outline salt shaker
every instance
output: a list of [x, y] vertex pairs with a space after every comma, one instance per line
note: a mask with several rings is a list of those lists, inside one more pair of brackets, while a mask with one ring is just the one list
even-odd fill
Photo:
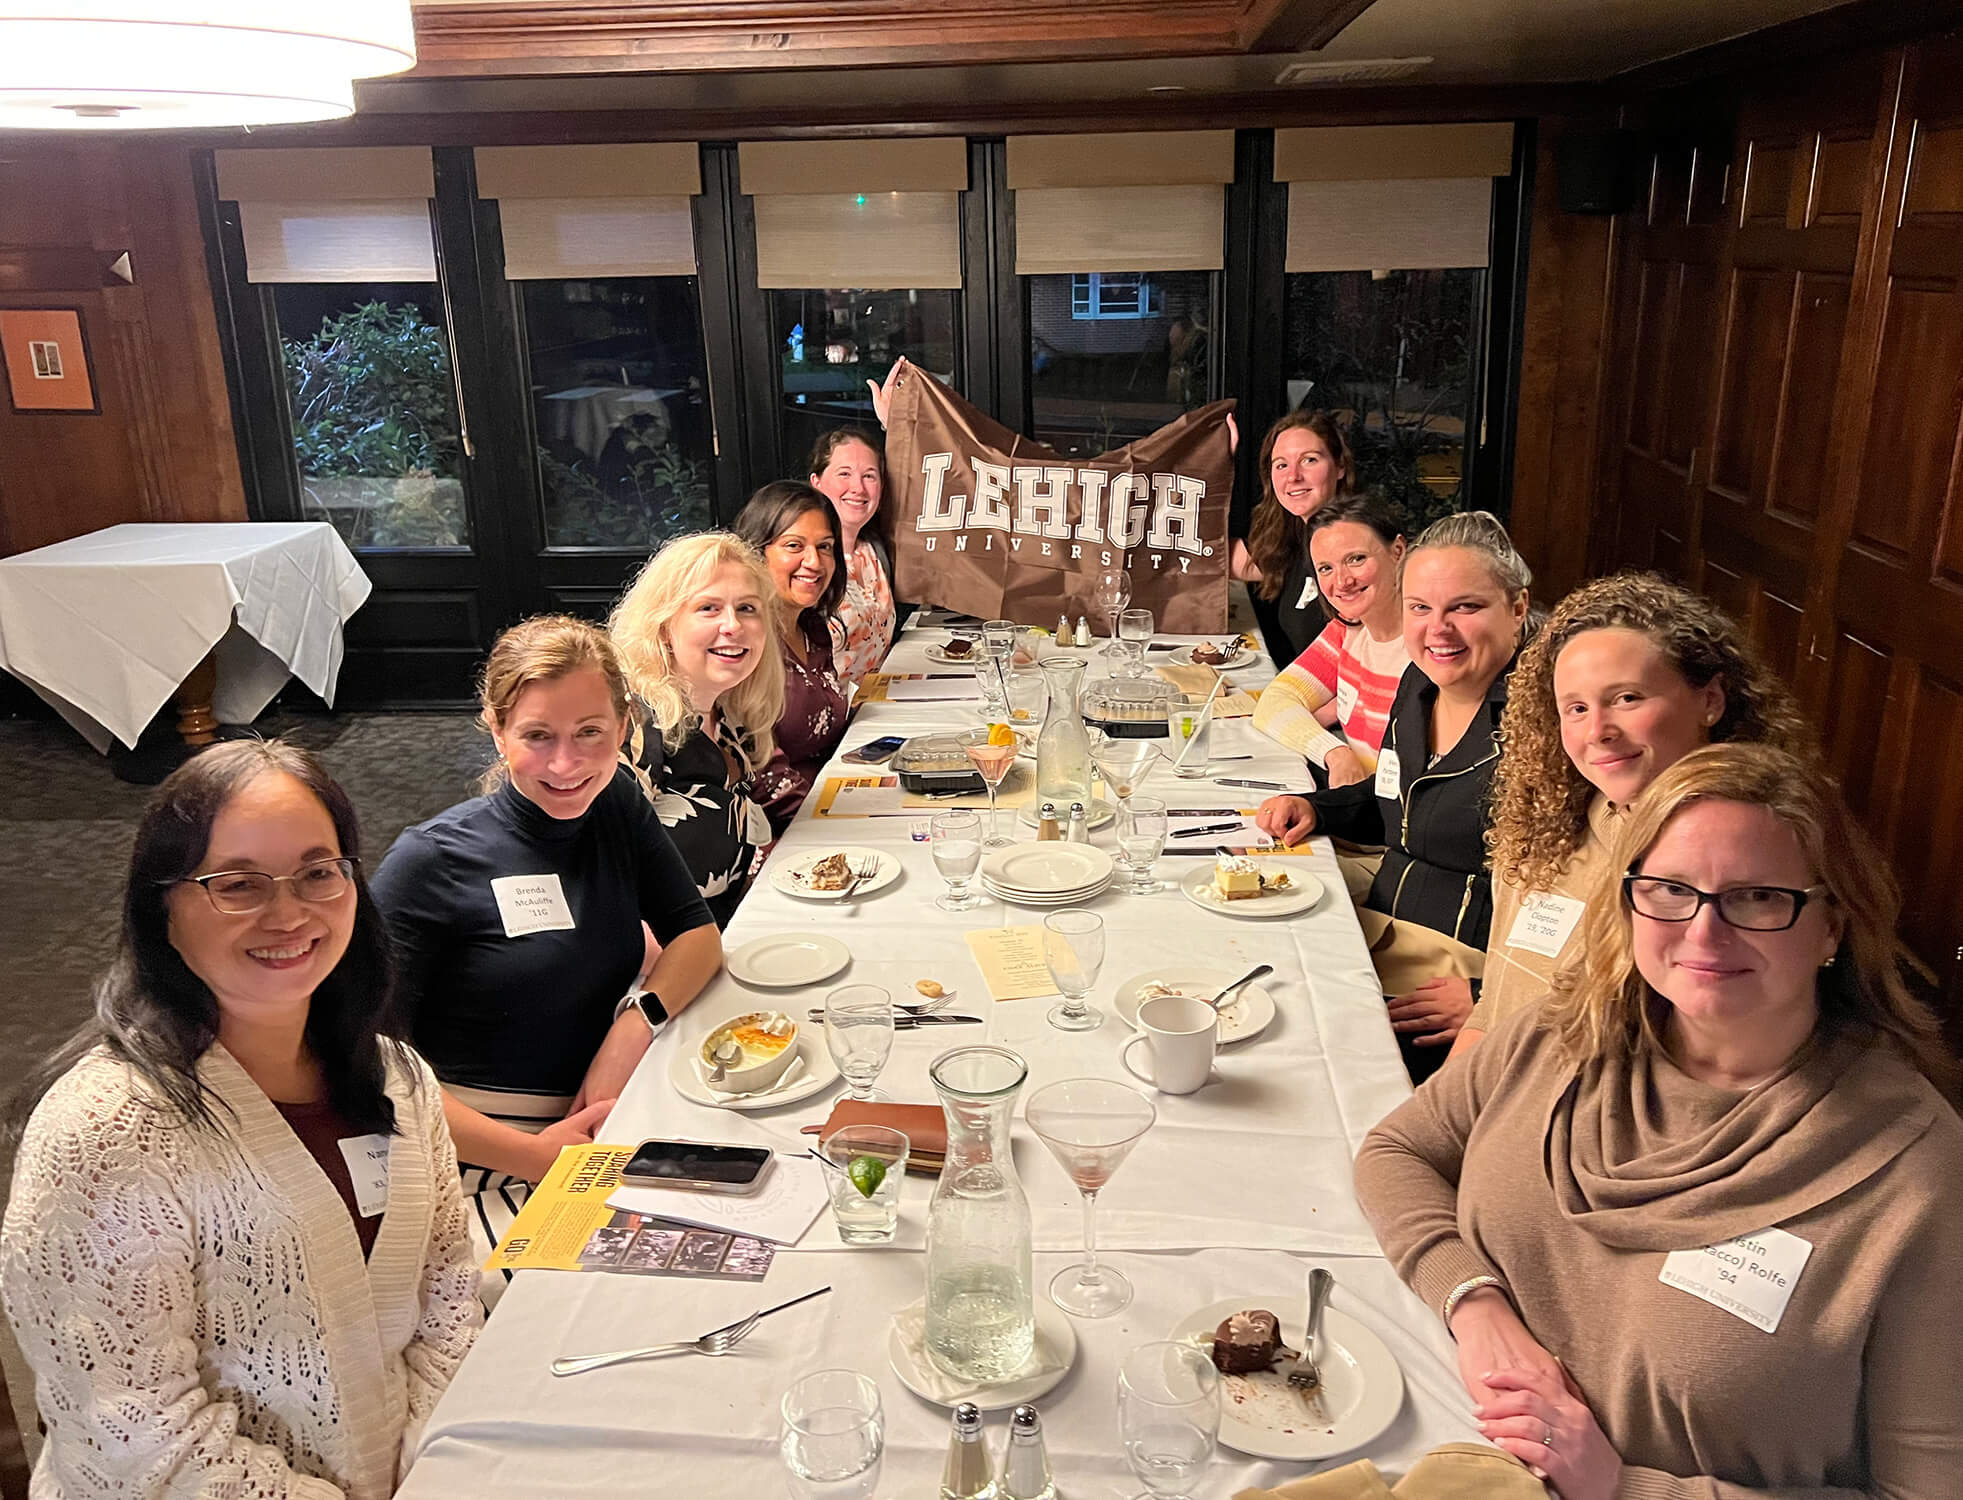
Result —
[[1003, 1457], [999, 1490], [1000, 1500], [1056, 1500], [1057, 1492], [1042, 1433], [1041, 1420], [1035, 1407], [1025, 1404], [1015, 1408]]
[[1057, 812], [1054, 802], [1043, 802], [1040, 811], [1037, 837], [1038, 841], [1057, 841], [1060, 837]]
[[1069, 815], [1067, 834], [1067, 841], [1073, 843], [1089, 843], [1088, 819], [1084, 805], [1080, 802], [1073, 802]]
[[998, 1500], [999, 1492], [983, 1440], [983, 1425], [980, 1411], [974, 1403], [962, 1402], [954, 1408], [950, 1441], [940, 1489], [940, 1500]]
[[1080, 614], [1075, 628], [1074, 639], [1076, 647], [1087, 648], [1091, 646], [1093, 642], [1092, 634], [1086, 616]]

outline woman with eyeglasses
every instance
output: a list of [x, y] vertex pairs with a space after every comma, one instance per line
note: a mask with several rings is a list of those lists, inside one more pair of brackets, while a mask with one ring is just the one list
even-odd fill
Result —
[[32, 1483], [34, 1495], [386, 1497], [406, 1470], [424, 1423], [475, 1338], [481, 1317], [458, 1174], [436, 1082], [428, 1067], [392, 1033], [390, 936], [361, 879], [358, 822], [344, 793], [308, 752], [275, 740], [213, 746], [178, 769], [152, 798], [135, 835], [116, 955], [95, 989], [96, 1016], [20, 1096], [27, 1119], [0, 1236], [0, 1292], [35, 1381], [46, 1434]]
[[1702, 596], [1651, 574], [1625, 573], [1594, 581], [1567, 595], [1519, 658], [1499, 732], [1507, 750], [1495, 771], [1492, 824], [1494, 913], [1479, 998], [1451, 1051], [1460, 1056], [1512, 1010], [1539, 1002], [1559, 968], [1578, 956], [1586, 895], [1606, 863], [1608, 836], [1652, 782], [1685, 755], [1706, 743], [1763, 742], [1800, 754], [1811, 754], [1811, 738], [1789, 689], [1758, 657], [1738, 627]]
[[1766, 745], [1722, 744], [1683, 756], [1616, 826], [1584, 919], [1581, 958], [1542, 1004], [1516, 1013], [1372, 1130], [1356, 1160], [1356, 1190], [1400, 1276], [1445, 1319], [1484, 1435], [1533, 1467], [1564, 1500], [1744, 1500], [1747, 1496], [1950, 1498], [1963, 1471], [1963, 1346], [1948, 1315], [1963, 1277], [1963, 1125], [1952, 1106], [1954, 1076], [1931, 1019], [1905, 987], [1897, 890], [1882, 857], [1818, 766]]

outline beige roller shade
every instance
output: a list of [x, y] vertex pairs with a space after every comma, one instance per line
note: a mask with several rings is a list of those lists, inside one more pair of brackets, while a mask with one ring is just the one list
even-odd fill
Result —
[[1234, 136], [1232, 130], [1212, 130], [1010, 137], [1007, 142], [1007, 185], [1016, 190], [1037, 188], [1163, 186], [1232, 183], [1234, 176]]
[[1489, 177], [1374, 181], [1294, 181], [1288, 186], [1288, 230], [1285, 270], [1295, 272], [1483, 267], [1488, 263], [1492, 184]]
[[1275, 180], [1284, 182], [1503, 177], [1512, 171], [1513, 126], [1509, 121], [1459, 124], [1292, 128], [1275, 131]]
[[291, 203], [250, 199], [239, 203], [248, 282], [262, 283], [434, 282], [437, 278], [428, 199]]
[[1015, 193], [1017, 275], [1110, 271], [1216, 270], [1224, 264], [1224, 189], [1219, 183], [1148, 187], [1024, 188]]
[[693, 141], [563, 146], [478, 147], [474, 152], [478, 195], [485, 198], [512, 199], [630, 198], [640, 199], [694, 196], [701, 191], [699, 146]]
[[881, 193], [840, 193], [758, 196], [754, 200], [759, 285], [764, 288], [959, 288], [963, 282], [957, 194], [953, 192], [893, 192]]
[[754, 196], [878, 193], [952, 193], [968, 189], [967, 141], [959, 136], [934, 138], [804, 142], [743, 142], [738, 145], [739, 191]]
[[285, 203], [425, 199], [434, 197], [433, 162], [428, 147], [387, 147], [238, 150], [215, 151], [219, 199], [238, 201], [271, 200]]
[[652, 197], [501, 198], [499, 202], [506, 275], [508, 280], [571, 279], [592, 277], [696, 275], [697, 267], [691, 200], [688, 196]]

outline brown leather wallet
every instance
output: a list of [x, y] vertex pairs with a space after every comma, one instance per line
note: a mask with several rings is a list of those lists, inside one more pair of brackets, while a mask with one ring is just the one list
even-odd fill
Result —
[[939, 1105], [900, 1104], [884, 1102], [865, 1103], [842, 1099], [835, 1103], [829, 1117], [821, 1124], [803, 1126], [803, 1133], [818, 1135], [821, 1146], [838, 1129], [855, 1125], [885, 1126], [905, 1133], [909, 1140], [909, 1170], [931, 1175], [938, 1174], [944, 1161], [947, 1137], [945, 1113]]

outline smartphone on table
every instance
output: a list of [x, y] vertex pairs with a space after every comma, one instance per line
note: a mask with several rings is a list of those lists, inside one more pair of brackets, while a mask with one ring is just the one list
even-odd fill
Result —
[[622, 1170], [623, 1183], [638, 1186], [664, 1186], [743, 1196], [758, 1190], [775, 1156], [767, 1147], [655, 1139], [643, 1142]]
[[842, 762], [867, 765], [882, 764], [895, 755], [905, 742], [905, 736], [893, 735], [873, 740], [851, 751], [845, 752], [841, 757]]

